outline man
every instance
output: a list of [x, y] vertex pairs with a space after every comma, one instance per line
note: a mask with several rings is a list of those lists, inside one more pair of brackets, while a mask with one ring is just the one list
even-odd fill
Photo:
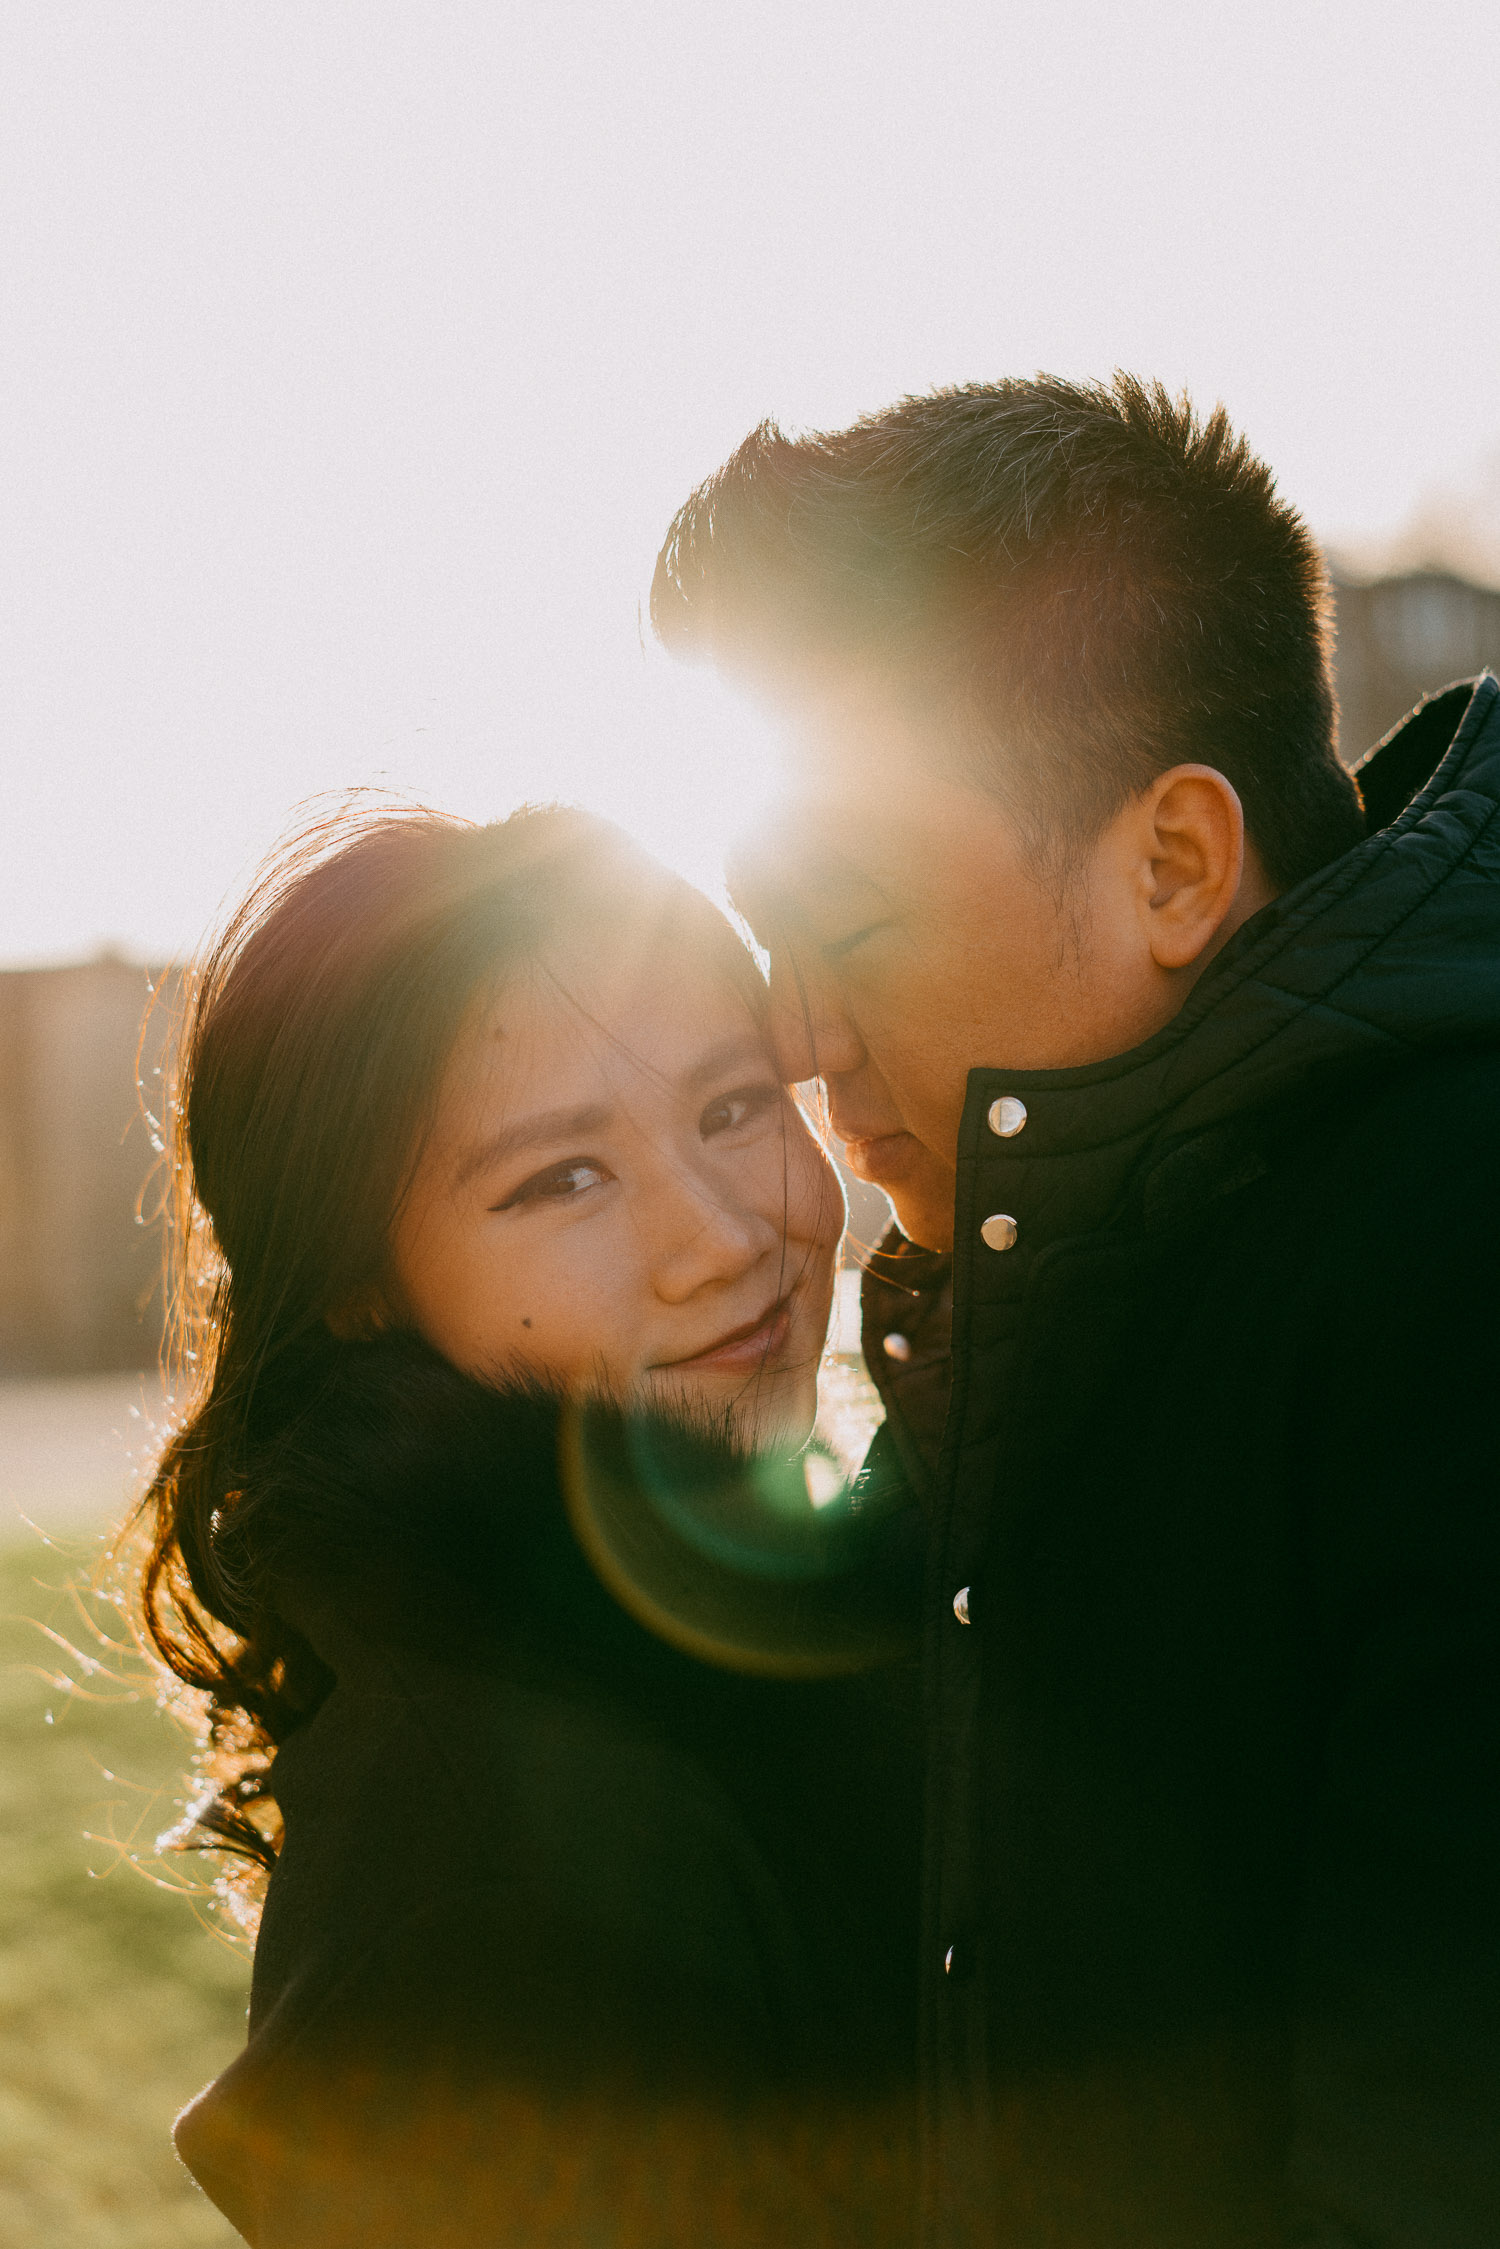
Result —
[[[774, 709], [791, 742], [789, 806], [739, 875], [739, 897], [767, 946], [787, 1076], [820, 1076], [853, 1169], [889, 1192], [899, 1226], [867, 1295], [867, 1351], [931, 1513], [926, 1615], [928, 1801], [923, 1932], [924, 2241], [1024, 2249], [1472, 2249], [1500, 2241], [1500, 1761], [1496, 1757], [1496, 1371], [1500, 1364], [1500, 689], [1490, 677], [1431, 699], [1349, 778], [1335, 758], [1324, 570], [1304, 528], [1228, 423], [1122, 377], [1108, 388], [1042, 380], [951, 390], [795, 443], [767, 424], [680, 511], [658, 564], [652, 614], [669, 648], [715, 662]], [[903, 1424], [902, 1385], [931, 1370], [951, 1274], [951, 1397], [936, 1466], [923, 1413]]]

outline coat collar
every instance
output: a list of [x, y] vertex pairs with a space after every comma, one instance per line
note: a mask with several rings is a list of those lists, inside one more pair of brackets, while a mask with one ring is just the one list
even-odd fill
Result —
[[[1373, 832], [1361, 844], [1256, 915], [1225, 949], [1177, 1017], [1150, 1041], [1120, 1056], [1076, 1070], [971, 1070], [960, 1137], [955, 1239], [961, 1264], [971, 1256], [980, 1300], [1013, 1297], [1035, 1255], [1052, 1240], [1105, 1226], [1132, 1182], [1188, 1142], [1222, 1146], [1232, 1166], [1239, 1123], [1291, 1093], [1394, 1067], [1415, 1054], [1500, 1041], [1500, 683], [1489, 673], [1429, 699], [1366, 758], [1359, 775]], [[999, 1138], [987, 1123], [993, 1104], [1007, 1095], [1025, 1104], [1025, 1125], [1012, 1137]], [[1002, 1254], [977, 1246], [985, 1219], [1000, 1214], [1015, 1221], [1015, 1246]]]

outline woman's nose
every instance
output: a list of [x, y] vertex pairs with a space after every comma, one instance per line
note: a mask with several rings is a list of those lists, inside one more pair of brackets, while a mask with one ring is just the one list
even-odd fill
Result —
[[725, 1194], [718, 1183], [679, 1174], [664, 1188], [651, 1221], [658, 1248], [653, 1268], [656, 1291], [666, 1303], [684, 1302], [704, 1287], [731, 1283], [780, 1249], [781, 1230], [771, 1217]]

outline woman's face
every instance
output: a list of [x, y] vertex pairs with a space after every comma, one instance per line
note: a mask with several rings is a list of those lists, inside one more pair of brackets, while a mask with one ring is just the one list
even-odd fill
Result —
[[746, 1439], [800, 1442], [812, 1424], [844, 1203], [833, 1173], [777, 1077], [764, 1036], [726, 961], [733, 938], [690, 917], [664, 937], [623, 945], [582, 938], [558, 947], [475, 1009], [448, 1063], [431, 1132], [392, 1234], [392, 1294], [399, 1310], [448, 1361], [481, 1379], [533, 1374], [576, 1394], [728, 1414]]

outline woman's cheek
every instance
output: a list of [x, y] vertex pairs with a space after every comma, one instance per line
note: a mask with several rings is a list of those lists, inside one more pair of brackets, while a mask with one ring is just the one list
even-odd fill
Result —
[[835, 1171], [809, 1137], [804, 1137], [798, 1160], [787, 1168], [787, 1219], [789, 1232], [821, 1249], [832, 1250], [842, 1233], [847, 1215], [842, 1185]]
[[622, 1273], [602, 1245], [574, 1255], [570, 1247], [527, 1275], [529, 1285], [517, 1299], [525, 1326], [520, 1337], [530, 1363], [551, 1379], [579, 1392], [594, 1389], [603, 1375], [613, 1389], [627, 1389], [636, 1379], [643, 1334], [643, 1307], [622, 1300]]

